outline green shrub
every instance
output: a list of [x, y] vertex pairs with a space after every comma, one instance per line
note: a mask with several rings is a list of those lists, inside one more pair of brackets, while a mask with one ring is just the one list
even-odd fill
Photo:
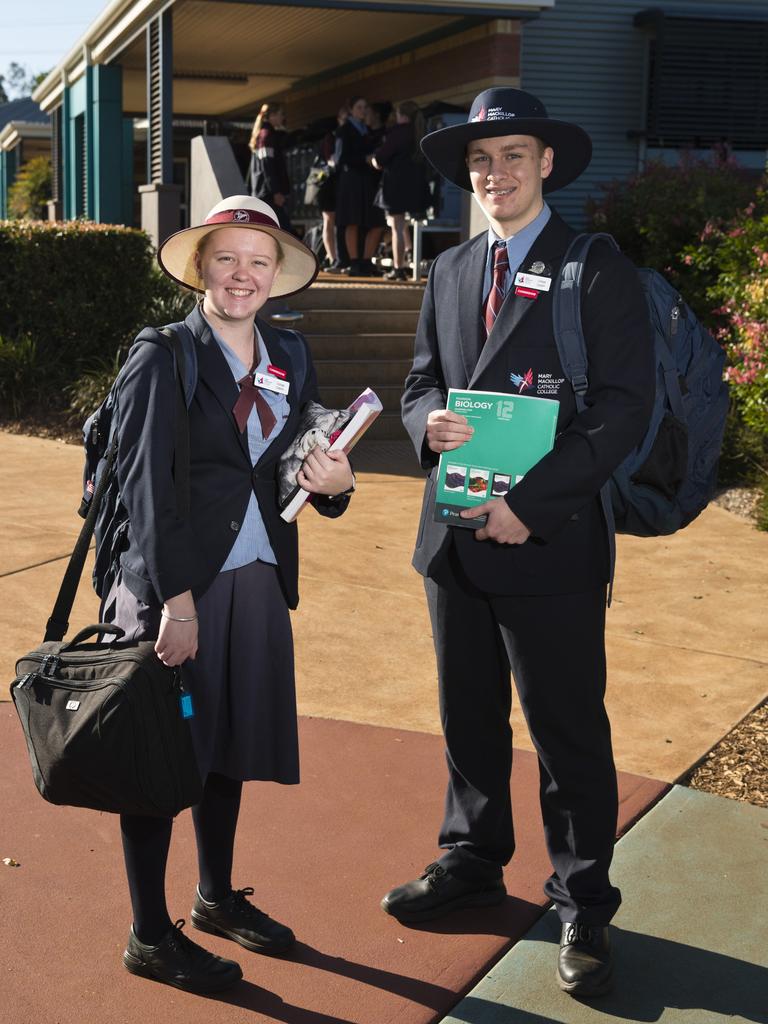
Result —
[[711, 226], [703, 233], [699, 243], [688, 247], [684, 253], [684, 261], [710, 280], [706, 296], [714, 321], [715, 333], [726, 349], [728, 357], [726, 375], [730, 388], [732, 403], [722, 460], [721, 479], [759, 486], [764, 493], [758, 511], [758, 523], [768, 529], [768, 189], [762, 188], [749, 206], [730, 222], [718, 227]]
[[13, 340], [0, 335], [0, 406], [4, 415], [15, 419], [20, 417], [30, 406], [37, 406], [44, 390], [44, 383], [40, 378], [35, 341], [28, 335]]
[[0, 222], [0, 335], [13, 339], [28, 335], [34, 339], [39, 364], [58, 368], [57, 383], [63, 387], [87, 369], [112, 358], [119, 347], [147, 321], [155, 294], [156, 280], [149, 238], [142, 232], [120, 226], [92, 224], [80, 221], [53, 224], [18, 221]]
[[603, 186], [603, 197], [589, 203], [587, 209], [590, 231], [608, 231], [615, 236], [623, 251], [639, 266], [652, 267], [665, 275], [681, 292], [698, 317], [708, 325], [713, 321], [706, 291], [714, 282], [706, 267], [685, 262], [684, 253], [687, 248], [698, 243], [702, 233], [732, 219], [754, 199], [760, 183], [756, 174], [731, 164], [714, 165], [708, 162], [686, 159], [676, 166], [650, 161], [642, 172], [628, 179]]
[[104, 361], [83, 373], [75, 380], [66, 385], [63, 390], [68, 402], [68, 419], [73, 426], [80, 426], [101, 403], [108, 393], [121, 365], [125, 353], [119, 350], [110, 361]]
[[23, 164], [8, 192], [8, 202], [10, 217], [20, 219], [40, 220], [46, 216], [46, 206], [52, 195], [52, 171], [50, 159], [44, 156], [37, 156]]

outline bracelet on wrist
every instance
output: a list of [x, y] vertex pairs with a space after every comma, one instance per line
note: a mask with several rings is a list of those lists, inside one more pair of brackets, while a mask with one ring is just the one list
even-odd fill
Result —
[[343, 497], [349, 496], [355, 491], [356, 487], [356, 479], [353, 472], [352, 477], [352, 482], [351, 486], [343, 491], [338, 493], [334, 495], [328, 495], [327, 497], [332, 500], [339, 499]]
[[163, 609], [161, 612], [161, 616], [166, 619], [171, 621], [180, 622], [187, 622], [196, 621], [198, 618], [197, 613], [191, 616], [185, 617], [178, 617], [167, 614]]

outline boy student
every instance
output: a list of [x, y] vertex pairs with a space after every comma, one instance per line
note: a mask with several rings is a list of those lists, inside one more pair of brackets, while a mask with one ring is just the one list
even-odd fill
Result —
[[[467, 123], [433, 132], [422, 139], [423, 152], [443, 177], [475, 195], [489, 222], [489, 231], [441, 254], [432, 266], [420, 316], [413, 363], [402, 400], [403, 420], [428, 477], [413, 564], [423, 576], [436, 649], [441, 711], [449, 775], [444, 819], [438, 839], [444, 853], [417, 879], [391, 890], [382, 901], [383, 910], [404, 922], [425, 922], [457, 908], [491, 906], [506, 898], [502, 872], [515, 850], [509, 783], [512, 764], [510, 668], [539, 759], [541, 809], [553, 872], [544, 887], [563, 921], [557, 978], [562, 989], [580, 997], [608, 991], [612, 973], [607, 926], [620, 904], [620, 893], [608, 880], [617, 820], [617, 785], [604, 699], [606, 590], [610, 573], [609, 539], [599, 500], [600, 487], [644, 434], [654, 394], [653, 337], [634, 265], [602, 242], [592, 247], [583, 282], [582, 318], [590, 356], [586, 412], [577, 413], [574, 394], [559, 361], [552, 326], [552, 287], [574, 233], [542, 197], [571, 183], [591, 161], [591, 138], [577, 125], [551, 119], [539, 99], [515, 88], [493, 88], [476, 97]], [[466, 518], [487, 515], [487, 524], [477, 530], [438, 524], [433, 518], [438, 456], [460, 447], [473, 434], [466, 418], [445, 409], [450, 387], [558, 398], [560, 404], [554, 448], [503, 497], [494, 497], [461, 514]]]

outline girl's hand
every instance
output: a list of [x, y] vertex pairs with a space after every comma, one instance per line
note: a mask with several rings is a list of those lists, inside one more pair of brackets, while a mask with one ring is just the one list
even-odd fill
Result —
[[338, 495], [354, 486], [354, 477], [346, 454], [342, 451], [324, 451], [316, 446], [308, 455], [297, 475], [297, 482], [307, 491], [332, 497]]
[[[175, 667], [190, 659], [194, 659], [198, 649], [198, 625], [192, 592], [188, 591], [169, 599], [163, 605], [158, 636], [154, 649], [161, 661], [169, 667]], [[188, 621], [177, 621], [183, 619]]]

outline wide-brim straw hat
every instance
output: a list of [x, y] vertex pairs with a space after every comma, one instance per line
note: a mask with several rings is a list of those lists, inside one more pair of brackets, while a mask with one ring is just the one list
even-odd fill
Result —
[[472, 188], [466, 161], [466, 149], [469, 142], [485, 138], [514, 135], [524, 135], [537, 137], [554, 150], [553, 168], [549, 176], [542, 181], [542, 192], [550, 193], [566, 186], [580, 176], [591, 160], [592, 143], [588, 134], [578, 125], [550, 118], [543, 103], [530, 93], [511, 88], [493, 88], [480, 93], [474, 100], [466, 123], [447, 127], [425, 135], [420, 142], [425, 155], [442, 176], [470, 193]]
[[270, 298], [292, 295], [308, 287], [314, 280], [319, 270], [318, 262], [313, 252], [297, 238], [280, 227], [277, 215], [269, 205], [261, 200], [247, 195], [233, 195], [223, 199], [210, 210], [202, 225], [194, 226], [181, 230], [168, 237], [160, 246], [157, 256], [160, 267], [172, 279], [185, 286], [199, 292], [205, 291], [195, 263], [195, 255], [203, 239], [209, 234], [223, 227], [235, 227], [260, 231], [272, 236], [281, 247], [283, 257], [270, 292]]

